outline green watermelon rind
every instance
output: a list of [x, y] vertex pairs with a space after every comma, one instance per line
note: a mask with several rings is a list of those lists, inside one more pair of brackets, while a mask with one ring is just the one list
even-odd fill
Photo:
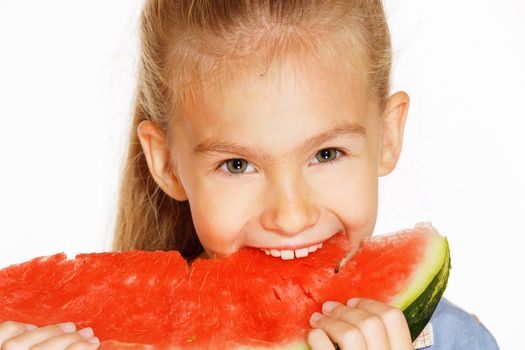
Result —
[[[431, 318], [446, 288], [449, 274], [451, 266], [450, 261], [450, 252], [447, 238], [440, 235], [434, 227], [429, 223], [422, 223], [415, 226], [422, 228], [431, 236], [426, 246], [425, 256], [423, 259], [424, 263], [418, 266], [418, 270], [414, 272], [406, 290], [398, 294], [389, 304], [402, 310], [407, 322], [411, 334], [412, 342], [416, 339]], [[235, 349], [257, 349], [302, 350], [312, 350], [304, 340], [299, 341], [295, 341], [276, 347], [266, 348], [240, 347]], [[338, 349], [337, 343], [335, 348]]]
[[450, 257], [448, 247], [448, 242], [445, 237], [444, 241], [446, 246], [446, 254], [445, 261], [440, 269], [431, 282], [415, 300], [409, 305], [406, 308], [402, 309], [408, 324], [413, 341], [417, 338], [431, 318], [446, 288], [451, 266]]
[[407, 283], [408, 288], [393, 299], [389, 304], [402, 310], [408, 323], [412, 339], [414, 341], [424, 328], [430, 319], [446, 288], [447, 283], [450, 270], [450, 252], [447, 238], [442, 236], [429, 224], [426, 223], [421, 225], [429, 225], [427, 227], [430, 241], [427, 245], [424, 261], [414, 273], [409, 283]]

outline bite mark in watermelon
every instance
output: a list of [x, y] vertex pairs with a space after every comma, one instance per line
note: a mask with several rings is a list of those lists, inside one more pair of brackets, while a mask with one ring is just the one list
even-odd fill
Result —
[[365, 239], [356, 254], [344, 266], [338, 266], [350, 250], [350, 241], [342, 233], [325, 242], [322, 249], [304, 258], [284, 261], [267, 255], [259, 249], [245, 248], [225, 259], [196, 260], [190, 268], [177, 251], [139, 251], [81, 254], [70, 260], [63, 253], [35, 259], [0, 270], [0, 322], [7, 320], [44, 325], [68, 321], [76, 322], [77, 327], [92, 327], [101, 341], [101, 349], [144, 349], [211, 348], [307, 349], [306, 336], [310, 328], [308, 320], [313, 311], [320, 311], [323, 301], [333, 300], [345, 303], [350, 297], [365, 297], [388, 303], [403, 310], [411, 331], [412, 339], [416, 338], [430, 318], [445, 289], [450, 267], [448, 243], [428, 222], [392, 235], [377, 236]]

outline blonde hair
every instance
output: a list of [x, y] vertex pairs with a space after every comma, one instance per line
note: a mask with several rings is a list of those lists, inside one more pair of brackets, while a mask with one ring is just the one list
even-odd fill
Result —
[[152, 120], [164, 133], [167, 140], [171, 142], [169, 129], [180, 116], [180, 107], [184, 102], [199, 96], [199, 91], [221, 83], [239, 69], [263, 69], [275, 58], [295, 54], [298, 59], [305, 61], [307, 56], [317, 58], [316, 63], [328, 62], [327, 69], [331, 66], [339, 67], [344, 64], [359, 68], [369, 88], [369, 92], [377, 101], [380, 111], [383, 111], [390, 89], [391, 51], [390, 35], [381, 0], [146, 0], [142, 10], [140, 25], [141, 53], [133, 119], [130, 132], [130, 143], [122, 180], [113, 249], [118, 250], [140, 249], [149, 250], [179, 250], [184, 257], [191, 260], [203, 251], [194, 228], [188, 203], [174, 200], [158, 187], [150, 174], [137, 134], [137, 125], [144, 120]]

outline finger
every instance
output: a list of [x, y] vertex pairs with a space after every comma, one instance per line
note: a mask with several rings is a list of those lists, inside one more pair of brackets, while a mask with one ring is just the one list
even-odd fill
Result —
[[16, 322], [11, 321], [7, 321], [0, 324], [0, 348], [2, 348], [3, 344], [6, 340], [24, 333], [30, 330], [37, 328], [35, 325], [27, 324]]
[[351, 350], [366, 349], [366, 343], [359, 329], [345, 322], [315, 312], [310, 319], [310, 323], [312, 327], [322, 329], [329, 337], [333, 341], [339, 345], [342, 350], [346, 350], [353, 349]]
[[77, 332], [84, 338], [80, 341], [73, 343], [66, 348], [66, 350], [87, 350], [98, 349], [100, 345], [100, 342], [98, 338], [94, 336], [94, 333], [91, 327], [82, 329]]
[[336, 350], [332, 342], [324, 331], [320, 329], [314, 329], [309, 332], [307, 339], [308, 345], [314, 350]]
[[347, 305], [369, 312], [378, 316], [382, 319], [385, 328], [391, 345], [392, 350], [403, 350], [412, 348], [412, 342], [407, 322], [405, 317], [401, 310], [392, 306], [369, 299], [363, 298], [355, 298], [348, 300]]
[[338, 319], [358, 328], [362, 334], [368, 350], [390, 350], [390, 341], [382, 319], [378, 316], [365, 310], [349, 307], [337, 302], [330, 302], [332, 301], [323, 303], [323, 312], [324, 314], [333, 318]]
[[89, 350], [98, 349], [100, 345], [100, 343], [97, 337], [93, 337], [96, 341], [96, 343], [86, 343], [85, 341], [73, 343], [64, 350]]
[[65, 333], [70, 333], [75, 331], [75, 325], [72, 323], [63, 323], [65, 324], [51, 325], [37, 328], [14, 337], [8, 339], [2, 344], [3, 348], [10, 349], [27, 349], [48, 339], [55, 336], [61, 335]]
[[93, 337], [93, 330], [89, 327], [90, 328], [85, 328], [77, 332], [69, 333], [53, 337], [46, 340], [36, 345], [31, 348], [33, 350], [44, 350], [65, 349], [75, 343], [81, 342], [81, 348], [86, 349], [94, 349], [98, 348], [98, 339], [95, 340]]

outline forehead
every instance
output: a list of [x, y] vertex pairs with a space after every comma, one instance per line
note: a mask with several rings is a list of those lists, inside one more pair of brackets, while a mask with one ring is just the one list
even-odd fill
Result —
[[369, 95], [369, 91], [365, 77], [360, 71], [351, 67], [336, 67], [296, 58], [286, 60], [266, 66], [258, 65], [231, 65], [201, 88], [199, 93], [193, 94], [193, 98], [185, 101], [181, 107], [181, 116], [196, 134], [211, 134], [228, 128], [250, 123], [254, 126], [271, 121], [276, 127], [280, 124], [286, 124], [284, 119], [292, 119], [304, 123], [331, 123], [340, 124], [342, 117], [355, 122], [372, 117], [375, 111], [373, 100]]

